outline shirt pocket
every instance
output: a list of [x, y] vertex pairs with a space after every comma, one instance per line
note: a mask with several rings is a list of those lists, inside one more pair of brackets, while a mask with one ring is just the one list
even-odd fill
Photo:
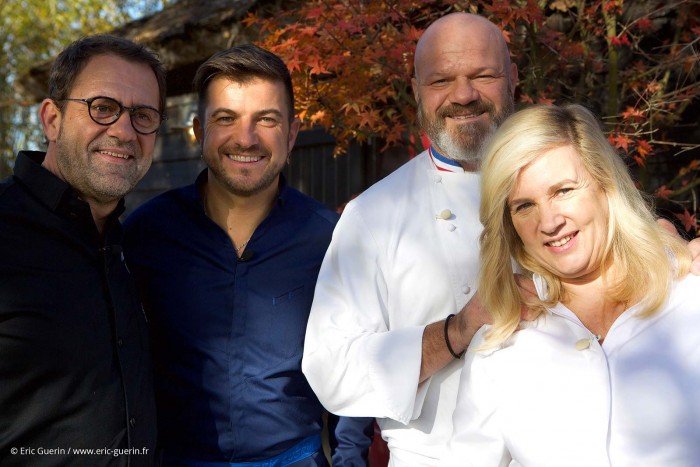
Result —
[[[254, 306], [251, 311], [256, 310], [247, 316], [246, 336], [252, 359], [258, 361], [257, 367], [263, 371], [277, 366], [285, 360], [300, 360], [303, 352], [304, 339], [311, 303], [311, 299], [304, 284], [281, 292], [277, 290], [266, 299], [267, 304], [263, 306]], [[291, 361], [290, 367], [299, 365]]]

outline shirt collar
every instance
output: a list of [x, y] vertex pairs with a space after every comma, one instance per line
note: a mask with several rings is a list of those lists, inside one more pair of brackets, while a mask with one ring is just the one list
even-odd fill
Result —
[[464, 173], [464, 170], [460, 164], [455, 161], [448, 158], [439, 153], [432, 145], [429, 149], [429, 154], [433, 163], [433, 164], [438, 171], [460, 173]]
[[[14, 176], [20, 182], [43, 204], [54, 212], [67, 214], [84, 212], [87, 207], [87, 213], [90, 213], [89, 205], [84, 201], [80, 199], [76, 191], [67, 183], [41, 165], [46, 154], [39, 151], [19, 151], [14, 168]], [[110, 219], [117, 218], [124, 210], [124, 200], [120, 199], [118, 205], [110, 215]]]
[[537, 273], [533, 273], [533, 277], [532, 277], [536, 290], [539, 299], [543, 301], [548, 300], [549, 296], [549, 291], [547, 283], [541, 275]]
[[72, 190], [68, 184], [43, 167], [41, 165], [45, 157], [45, 153], [37, 151], [19, 151], [14, 168], [14, 176], [31, 191], [34, 196], [43, 204], [49, 207], [52, 211], [56, 210], [63, 200], [69, 198]]

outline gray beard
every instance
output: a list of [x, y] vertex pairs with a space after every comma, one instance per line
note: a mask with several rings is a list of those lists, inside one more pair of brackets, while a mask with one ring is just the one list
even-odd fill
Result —
[[442, 151], [444, 156], [456, 161], [471, 163], [476, 162], [480, 162], [485, 148], [490, 138], [496, 130], [498, 126], [492, 122], [486, 131], [472, 125], [461, 127], [459, 132], [461, 136], [468, 136], [460, 141], [453, 138], [447, 130], [443, 129], [438, 132], [434, 141], [437, 148]]
[[[481, 101], [475, 101], [466, 105], [452, 104], [437, 111], [433, 120], [427, 118], [423, 110], [421, 101], [417, 101], [417, 116], [419, 124], [436, 147], [446, 157], [455, 161], [470, 163], [480, 163], [486, 145], [496, 130], [514, 111], [514, 103], [510, 86], [503, 90], [502, 98], [504, 107], [498, 112], [492, 103]], [[451, 112], [451, 108], [462, 109], [470, 109], [489, 112], [490, 120], [487, 126], [476, 124], [465, 124], [456, 127], [455, 134], [450, 134], [446, 127], [445, 120]]]

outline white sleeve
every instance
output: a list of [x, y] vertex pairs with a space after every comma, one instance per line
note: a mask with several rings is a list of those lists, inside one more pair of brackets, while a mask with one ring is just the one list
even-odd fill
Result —
[[471, 350], [483, 343], [483, 332], [488, 327], [482, 327], [475, 336], [465, 356], [464, 367], [461, 374], [456, 408], [453, 414], [453, 433], [449, 443], [444, 465], [450, 467], [507, 467], [512, 459], [508, 451], [500, 429], [495, 388], [487, 370], [489, 357]]
[[334, 231], [333, 238], [321, 267], [307, 329], [302, 368], [312, 388], [323, 405], [331, 412], [345, 416], [366, 416], [394, 419], [405, 424], [418, 416], [429, 382], [418, 385], [422, 352], [422, 338], [424, 326], [398, 327], [401, 323], [390, 324], [386, 275], [385, 248], [380, 247], [364, 221], [351, 204], [344, 212]]

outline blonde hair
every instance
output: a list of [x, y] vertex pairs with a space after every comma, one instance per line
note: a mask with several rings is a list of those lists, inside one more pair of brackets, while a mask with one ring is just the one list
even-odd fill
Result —
[[485, 150], [482, 165], [480, 220], [484, 228], [481, 237], [480, 298], [495, 322], [486, 338], [485, 348], [499, 346], [516, 330], [520, 320], [522, 298], [513, 275], [512, 258], [528, 272], [541, 274], [548, 288], [546, 300], [534, 299], [527, 303], [535, 316], [562, 300], [564, 291], [559, 277], [550, 272], [528, 255], [512, 223], [507, 201], [520, 171], [547, 151], [562, 146], [571, 146], [576, 150], [585, 169], [606, 195], [609, 208], [608, 230], [603, 252], [603, 264], [614, 264], [625, 273], [621, 279], [608, 284], [607, 298], [623, 303], [645, 292], [639, 317], [650, 317], [663, 305], [669, 293], [672, 281], [687, 274], [690, 264], [690, 254], [683, 242], [666, 231], [657, 223], [651, 210], [635, 186], [624, 163], [608, 142], [593, 114], [582, 106], [573, 104], [562, 106], [534, 106], [513, 114], [496, 132]]

